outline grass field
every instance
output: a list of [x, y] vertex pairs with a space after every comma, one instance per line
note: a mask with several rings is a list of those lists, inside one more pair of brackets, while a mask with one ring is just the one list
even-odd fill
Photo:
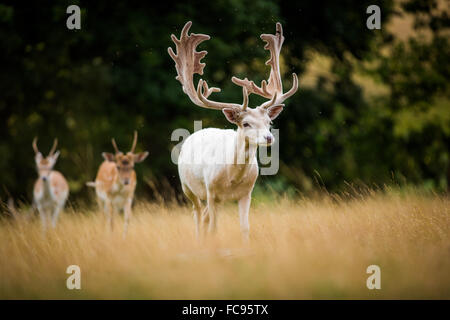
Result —
[[[194, 236], [194, 224], [190, 208], [175, 205], [170, 207], [137, 201], [127, 239], [122, 239], [122, 218], [117, 218], [114, 232], [108, 232], [101, 213], [91, 210], [66, 210], [57, 228], [43, 235], [37, 218], [3, 219], [0, 223], [0, 299], [33, 298], [142, 299], [295, 299], [412, 298], [450, 298], [450, 198], [443, 196], [422, 194], [415, 192], [378, 192], [343, 200], [336, 196], [325, 195], [314, 199], [293, 200], [282, 198], [269, 202], [257, 199], [252, 206], [250, 215], [251, 231], [250, 243], [246, 246], [242, 244], [239, 231], [237, 208], [233, 205], [223, 206], [220, 212], [217, 236], [198, 243]], [[66, 285], [66, 268], [73, 263], [81, 267], [81, 290], [67, 290]], [[366, 268], [373, 264], [381, 267], [381, 290], [368, 290], [366, 286]]]

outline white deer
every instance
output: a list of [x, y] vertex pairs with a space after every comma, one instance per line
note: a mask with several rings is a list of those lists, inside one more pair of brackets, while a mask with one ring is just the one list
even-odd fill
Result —
[[[194, 133], [183, 142], [178, 160], [178, 169], [183, 191], [193, 205], [197, 237], [200, 228], [206, 230], [205, 224], [209, 221], [208, 232], [213, 233], [216, 229], [216, 204], [225, 200], [238, 200], [240, 227], [243, 238], [247, 241], [249, 236], [249, 224], [248, 217], [252, 191], [258, 175], [258, 164], [256, 158], [257, 146], [270, 146], [275, 140], [270, 130], [271, 121], [277, 117], [283, 109], [283, 102], [298, 90], [298, 78], [294, 73], [292, 89], [283, 94], [279, 63], [279, 55], [284, 39], [281, 23], [276, 23], [276, 34], [262, 34], [260, 38], [267, 43], [265, 49], [270, 51], [271, 57], [266, 63], [272, 67], [268, 81], [263, 80], [260, 87], [246, 78], [242, 80], [233, 76], [232, 81], [243, 88], [243, 105], [213, 101], [208, 99], [211, 93], [220, 91], [220, 88], [209, 88], [206, 82], [200, 79], [196, 89], [193, 82], [194, 72], [202, 75], [205, 64], [199, 61], [207, 54], [207, 51], [196, 52], [196, 47], [202, 42], [211, 38], [207, 34], [188, 34], [192, 22], [188, 21], [184, 26], [179, 40], [173, 34], [171, 37], [176, 46], [176, 55], [170, 47], [168, 53], [176, 63], [177, 79], [181, 84], [184, 92], [196, 106], [223, 111], [228, 121], [237, 125], [237, 131], [212, 128], [203, 129]], [[270, 100], [253, 109], [248, 107], [248, 96], [251, 92]], [[201, 214], [201, 200], [206, 200], [206, 206]]]
[[69, 193], [69, 187], [67, 181], [61, 173], [53, 169], [54, 166], [59, 156], [59, 151], [55, 152], [57, 145], [57, 139], [54, 140], [53, 146], [48, 156], [45, 159], [42, 154], [38, 149], [37, 144], [37, 138], [34, 138], [32, 145], [35, 152], [35, 160], [39, 178], [35, 181], [33, 196], [41, 219], [43, 230], [45, 231], [48, 223], [50, 222], [52, 227], [56, 226], [59, 213], [63, 209]]

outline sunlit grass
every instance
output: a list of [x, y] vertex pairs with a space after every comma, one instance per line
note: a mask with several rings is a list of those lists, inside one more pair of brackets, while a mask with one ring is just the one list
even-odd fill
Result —
[[[43, 235], [37, 218], [4, 219], [0, 223], [0, 298], [119, 298], [226, 299], [379, 298], [450, 298], [450, 200], [444, 196], [379, 192], [349, 200], [342, 200], [335, 196], [324, 196], [314, 200], [292, 200], [280, 198], [276, 201], [268, 202], [258, 199], [251, 208], [251, 240], [247, 247], [241, 242], [236, 205], [228, 205], [221, 208], [217, 236], [200, 243], [195, 240], [191, 208], [176, 206], [169, 207], [138, 201], [134, 209], [134, 215], [126, 239], [122, 238], [122, 218], [117, 218], [114, 231], [109, 232], [100, 213], [91, 210], [65, 211], [56, 229]], [[373, 263], [381, 267], [381, 290], [368, 290], [366, 286], [366, 268]], [[81, 267], [81, 290], [68, 290], [65, 285], [67, 277], [66, 268], [73, 263]]]

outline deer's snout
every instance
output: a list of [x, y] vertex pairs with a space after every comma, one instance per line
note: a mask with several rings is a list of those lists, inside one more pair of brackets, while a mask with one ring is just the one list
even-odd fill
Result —
[[273, 136], [270, 132], [265, 135], [264, 134], [264, 139], [266, 144], [269, 145], [273, 144], [275, 140], [274, 136]]
[[257, 144], [261, 146], [269, 146], [274, 143], [275, 139], [271, 132], [269, 130], [266, 130], [258, 132], [257, 140]]
[[49, 176], [50, 172], [41, 172], [40, 174], [40, 178], [41, 178], [43, 182], [45, 182], [49, 181]]
[[123, 181], [124, 185], [129, 185], [130, 181], [129, 179], [126, 179]]

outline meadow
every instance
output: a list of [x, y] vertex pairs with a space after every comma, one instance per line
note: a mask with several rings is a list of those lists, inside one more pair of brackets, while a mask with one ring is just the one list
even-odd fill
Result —
[[[371, 191], [350, 196], [326, 194], [310, 198], [297, 198], [279, 197], [271, 200], [261, 197], [254, 199], [250, 213], [251, 237], [247, 245], [241, 241], [236, 205], [224, 205], [219, 212], [218, 234], [213, 237], [206, 237], [202, 242], [196, 241], [191, 209], [187, 206], [160, 204], [137, 200], [127, 237], [122, 237], [123, 218], [116, 217], [114, 231], [107, 230], [102, 214], [94, 208], [67, 208], [61, 216], [57, 229], [42, 234], [38, 217], [27, 217], [24, 209], [16, 219], [4, 217], [0, 222], [0, 299], [7, 299], [301, 299], [407, 299], [450, 299], [450, 197], [414, 191]], [[81, 267], [81, 290], [67, 290], [66, 285], [66, 267], [74, 264]], [[381, 290], [368, 290], [366, 286], [367, 275], [366, 270], [369, 265], [378, 265], [381, 269]]]

